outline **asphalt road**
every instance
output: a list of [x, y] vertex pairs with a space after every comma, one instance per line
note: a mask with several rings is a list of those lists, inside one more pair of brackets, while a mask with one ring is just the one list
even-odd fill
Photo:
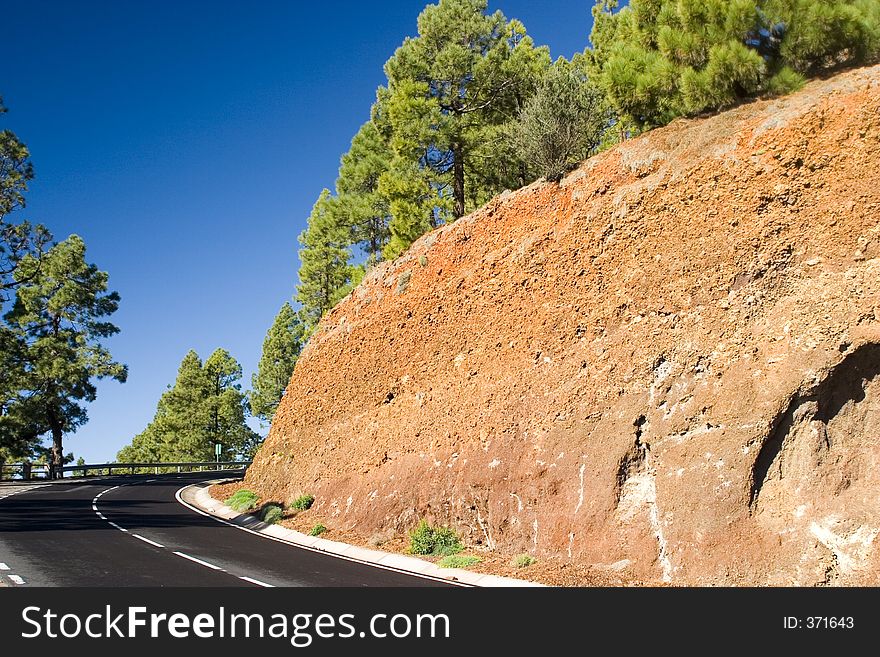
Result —
[[217, 477], [217, 473], [102, 478], [94, 480], [68, 480], [18, 492], [0, 499], [0, 579], [8, 586], [120, 587], [129, 586], [244, 587], [267, 586], [449, 586], [444, 582], [346, 560], [267, 539], [221, 523], [192, 511], [175, 500], [175, 493], [186, 485]]

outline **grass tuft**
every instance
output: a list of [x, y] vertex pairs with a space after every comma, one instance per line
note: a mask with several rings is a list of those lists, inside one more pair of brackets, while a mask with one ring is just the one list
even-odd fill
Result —
[[226, 505], [238, 512], [246, 512], [254, 510], [257, 506], [259, 498], [255, 493], [247, 489], [240, 489], [226, 500]]
[[268, 504], [263, 508], [261, 516], [262, 521], [268, 524], [274, 524], [283, 518], [283, 510], [281, 506], [277, 504]]
[[478, 557], [466, 555], [449, 555], [440, 560], [437, 565], [442, 568], [466, 568], [479, 563], [483, 560]]

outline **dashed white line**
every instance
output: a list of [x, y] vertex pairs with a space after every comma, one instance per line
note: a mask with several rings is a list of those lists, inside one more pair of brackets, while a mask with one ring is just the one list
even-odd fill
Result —
[[287, 540], [262, 533], [241, 525], [236, 524], [210, 514], [189, 503], [182, 498], [182, 492], [194, 484], [190, 484], [176, 491], [175, 498], [179, 503], [192, 511], [220, 523], [257, 536], [261, 538], [285, 544], [304, 550], [342, 560], [361, 564], [382, 570], [406, 574], [411, 576], [434, 581], [439, 581], [459, 587], [469, 587], [470, 585], [448, 580], [443, 580], [416, 572], [403, 570], [372, 562], [369, 562], [335, 553], [331, 553], [309, 546], [292, 542]]
[[0, 570], [10, 570], [10, 568], [6, 563], [0, 562]]
[[211, 564], [207, 562], [178, 551], [173, 551], [174, 554], [214, 570], [222, 571], [223, 569], [215, 565]]
[[22, 585], [25, 583], [22, 577], [19, 576], [14, 574], [11, 574], [7, 576], [11, 581], [15, 583], [15, 584]]
[[275, 586], [255, 579], [245, 576], [240, 576], [239, 579], [254, 584], [258, 586], [269, 588], [275, 588]]
[[132, 533], [131, 535], [136, 538], [155, 547], [160, 548], [164, 548], [165, 546], [158, 543], [140, 535]]
[[[97, 506], [98, 499], [105, 494], [121, 486], [115, 486], [115, 487], [105, 490], [97, 494], [92, 502], [92, 509], [101, 520], [105, 521], [111, 526], [129, 535], [157, 548], [165, 549], [165, 546], [138, 534], [134, 533], [107, 519], [99, 510]], [[174, 554], [205, 567], [214, 570], [222, 572], [227, 572], [222, 568], [213, 564], [179, 551], [173, 551]], [[244, 581], [248, 582], [261, 587], [273, 588], [275, 586], [250, 577], [233, 575]], [[204, 515], [209, 515], [202, 512], [198, 511]]]

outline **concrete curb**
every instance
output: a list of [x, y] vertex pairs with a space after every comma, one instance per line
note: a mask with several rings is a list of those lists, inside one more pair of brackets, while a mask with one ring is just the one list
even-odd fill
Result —
[[224, 479], [194, 484], [183, 489], [179, 496], [186, 502], [206, 513], [238, 527], [304, 548], [323, 552], [343, 558], [377, 566], [470, 586], [483, 587], [544, 587], [538, 583], [493, 575], [476, 573], [463, 569], [441, 568], [430, 562], [414, 557], [355, 546], [308, 535], [276, 525], [266, 524], [247, 514], [241, 514], [210, 496], [208, 486], [234, 480]]

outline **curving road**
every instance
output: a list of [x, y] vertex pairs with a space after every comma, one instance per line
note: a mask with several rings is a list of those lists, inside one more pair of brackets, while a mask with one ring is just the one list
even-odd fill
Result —
[[182, 475], [111, 477], [93, 480], [67, 480], [29, 489], [5, 487], [0, 494], [0, 578], [7, 586], [216, 586], [449, 586], [445, 582], [347, 560], [257, 536], [209, 518], [180, 504], [174, 496], [184, 486], [217, 477], [217, 473], [195, 473]]

